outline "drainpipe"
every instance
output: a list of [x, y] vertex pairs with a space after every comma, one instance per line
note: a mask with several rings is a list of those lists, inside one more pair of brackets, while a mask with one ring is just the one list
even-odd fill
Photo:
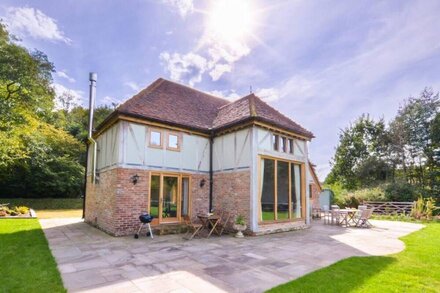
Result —
[[214, 138], [214, 134], [215, 133], [211, 132], [209, 140], [210, 142], [209, 161], [209, 212], [211, 213], [213, 209], [212, 207], [213, 199], [213, 148]]
[[84, 186], [83, 209], [83, 219], [85, 216], [85, 212], [86, 204], [85, 206], [86, 198], [87, 175], [88, 165], [88, 160], [89, 148], [92, 147], [92, 151], [91, 170], [92, 171], [91, 178], [91, 183], [95, 185], [96, 179], [96, 161], [97, 145], [96, 141], [92, 138], [93, 130], [93, 122], [94, 112], [96, 93], [96, 89], [97, 73], [90, 72], [89, 77], [90, 82], [89, 101], [89, 108], [88, 127], [89, 125], [88, 132], [88, 140], [86, 156], [85, 184]]

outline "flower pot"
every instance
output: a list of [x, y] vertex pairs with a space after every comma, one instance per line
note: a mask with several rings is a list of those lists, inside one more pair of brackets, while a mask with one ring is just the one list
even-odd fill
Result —
[[233, 228], [238, 231], [237, 232], [235, 235], [235, 237], [240, 238], [244, 237], [243, 233], [241, 232], [245, 230], [246, 230], [247, 226], [245, 224], [243, 225], [238, 224], [234, 224]]

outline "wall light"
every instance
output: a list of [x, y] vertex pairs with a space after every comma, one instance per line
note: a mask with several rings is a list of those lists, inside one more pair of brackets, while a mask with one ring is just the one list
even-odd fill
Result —
[[139, 176], [136, 174], [132, 176], [131, 175], [130, 179], [134, 186], [135, 185], [136, 185], [139, 179]]

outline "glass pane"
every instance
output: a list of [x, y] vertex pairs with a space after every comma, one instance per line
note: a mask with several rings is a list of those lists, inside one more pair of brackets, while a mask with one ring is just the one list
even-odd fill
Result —
[[178, 136], [176, 135], [169, 134], [168, 137], [168, 147], [171, 148], [178, 148]]
[[152, 177], [151, 175], [151, 179], [150, 200], [150, 215], [157, 219], [159, 216], [159, 206], [160, 186], [160, 176], [154, 175]]
[[298, 218], [302, 218], [302, 212], [301, 205], [302, 207], [301, 196], [301, 169], [300, 165], [296, 164], [291, 164], [291, 191], [292, 213], [292, 219]]
[[189, 214], [189, 178], [182, 178], [182, 191], [181, 210], [181, 216], [188, 216]]
[[289, 139], [289, 152], [292, 154], [294, 154], [294, 144], [293, 139]]
[[162, 218], [172, 218], [177, 217], [177, 209], [178, 197], [177, 199], [178, 191], [178, 178], [176, 177], [172, 177], [164, 176], [163, 179], [163, 199], [162, 214]]
[[261, 215], [263, 221], [270, 221], [275, 219], [274, 208], [274, 160], [268, 159], [262, 159], [262, 172], [261, 185], [262, 183], [261, 192], [262, 190], [261, 199]]
[[289, 162], [277, 161], [277, 219], [282, 220], [289, 219], [289, 204], [288, 206], [289, 192], [288, 188], [289, 186]]
[[279, 136], [277, 135], [273, 135], [273, 149], [276, 151], [278, 151], [279, 147]]
[[153, 145], [160, 146], [161, 144], [161, 132], [155, 131], [151, 131], [150, 140], [150, 144]]
[[285, 137], [281, 137], [281, 141], [280, 139], [281, 145], [280, 150], [284, 152], [287, 152], [287, 146], [286, 139]]

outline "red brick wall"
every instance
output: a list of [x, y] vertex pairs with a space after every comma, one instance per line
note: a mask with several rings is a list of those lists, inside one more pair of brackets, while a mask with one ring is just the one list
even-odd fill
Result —
[[309, 185], [311, 198], [310, 199], [310, 203], [312, 208], [321, 206], [320, 205], [319, 202], [319, 195], [321, 190], [320, 189], [317, 185], [316, 183], [312, 183], [310, 184]]
[[214, 173], [213, 202], [213, 207], [216, 212], [226, 211], [232, 213], [229, 222], [232, 225], [237, 215], [242, 215], [246, 220], [248, 228], [250, 227], [250, 217], [251, 219], [250, 210], [250, 170], [243, 171]]
[[[85, 220], [86, 222], [99, 228], [112, 235], [118, 236], [134, 234], [140, 226], [139, 217], [140, 213], [148, 209], [149, 183], [149, 171], [137, 169], [115, 168], [100, 173], [100, 177], [99, 184], [94, 185], [90, 183], [90, 177], [88, 178], [86, 202], [86, 213]], [[191, 174], [191, 214], [193, 219], [196, 219], [197, 213], [207, 213], [209, 205], [209, 176], [206, 174]], [[131, 177], [136, 174], [140, 177], [136, 185], [132, 184]], [[205, 185], [200, 188], [200, 181], [205, 178]]]

